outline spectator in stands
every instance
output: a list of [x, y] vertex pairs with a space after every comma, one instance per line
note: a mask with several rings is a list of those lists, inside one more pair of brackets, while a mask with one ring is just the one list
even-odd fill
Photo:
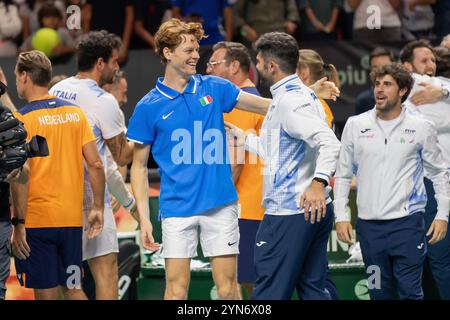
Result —
[[342, 0], [324, 0], [320, 1], [304, 0], [298, 0], [298, 6], [301, 13], [302, 21], [302, 35], [301, 39], [306, 41], [311, 40], [315, 41], [336, 39], [336, 25], [339, 14], [339, 6]]
[[[339, 78], [337, 70], [333, 64], [329, 64], [325, 63], [320, 55], [316, 51], [309, 49], [300, 49], [299, 52], [299, 59], [297, 67], [297, 73], [299, 77], [307, 87], [313, 84], [317, 81], [327, 76], [338, 88], [339, 86]], [[320, 98], [321, 103], [325, 112], [328, 126], [334, 130], [334, 117], [331, 109], [325, 100]]]
[[237, 1], [234, 7], [234, 25], [242, 37], [242, 42], [253, 43], [261, 35], [268, 32], [278, 31], [287, 33], [293, 35], [297, 29], [297, 25], [300, 21], [298, 10], [295, 0], [274, 1], [266, 0], [261, 0], [257, 1], [253, 0], [237, 0]]
[[[60, 43], [52, 50], [52, 57], [57, 57], [69, 54], [75, 53], [76, 49], [76, 44], [72, 38], [69, 32], [66, 28], [62, 28], [61, 25], [63, 18], [60, 11], [54, 4], [50, 3], [46, 3], [40, 7], [38, 14], [39, 23], [41, 28], [50, 28], [56, 30], [60, 39]], [[32, 40], [36, 32], [29, 37], [28, 37], [20, 48], [20, 51], [28, 51], [33, 49]]]
[[402, 23], [402, 33], [404, 38], [408, 40], [412, 40], [421, 38], [425, 37], [427, 38], [431, 37], [434, 25], [434, 14], [431, 5], [437, 1], [435, 0], [403, 0], [402, 3], [401, 13]]
[[87, 16], [84, 27], [84, 31], [85, 33], [92, 30], [106, 30], [119, 36], [122, 41], [122, 45], [119, 56], [119, 63], [123, 63], [127, 60], [131, 37], [133, 30], [133, 25], [135, 10], [134, 0], [116, 0], [112, 1], [108, 0], [87, 0], [86, 11]]
[[0, 3], [0, 57], [14, 57], [17, 53], [17, 46], [15, 40], [20, 34], [22, 30], [22, 22], [17, 5], [11, 0], [1, 0]]
[[137, 48], [154, 48], [154, 35], [161, 24], [171, 18], [171, 10], [170, 12], [171, 5], [169, 0], [136, 0], [136, 4], [134, 27], [134, 31], [138, 38], [133, 45]]
[[16, 0], [20, 5], [19, 7], [21, 16], [24, 17], [24, 21], [23, 28], [24, 28], [23, 37], [25, 39], [27, 38], [36, 31], [40, 28], [39, 18], [38, 17], [38, 13], [40, 9], [43, 5], [47, 3], [51, 3], [55, 5], [60, 12], [63, 17], [65, 14], [65, 6], [64, 1], [60, 0], [55, 0], [51, 1], [47, 0]]
[[433, 6], [434, 11], [435, 15], [435, 29], [437, 37], [443, 37], [449, 34], [450, 34], [450, 1], [448, 0], [437, 0]]
[[200, 45], [213, 45], [222, 40], [231, 41], [233, 36], [233, 13], [230, 0], [172, 0], [173, 7], [172, 12], [174, 18], [183, 19], [187, 21], [198, 22], [202, 23], [205, 33], [208, 37], [200, 41]]
[[[382, 66], [393, 62], [394, 60], [392, 53], [388, 49], [381, 47], [377, 47], [370, 53], [369, 62], [371, 70], [372, 71]], [[365, 112], [371, 109], [375, 106], [375, 100], [372, 86], [366, 90], [360, 93], [356, 99], [356, 103], [355, 114], [357, 115]]]
[[450, 34], [447, 35], [442, 39], [441, 46], [445, 47], [450, 49]]
[[392, 42], [401, 41], [401, 21], [396, 11], [400, 8], [401, 0], [348, 0], [349, 6], [354, 10], [353, 33], [353, 39], [357, 41], [375, 43]]

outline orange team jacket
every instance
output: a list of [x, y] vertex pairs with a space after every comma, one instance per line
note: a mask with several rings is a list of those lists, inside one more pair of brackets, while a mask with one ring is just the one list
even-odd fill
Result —
[[[239, 197], [240, 213], [240, 219], [257, 220], [262, 220], [264, 213], [264, 209], [262, 205], [263, 165], [263, 161], [255, 155], [250, 155], [250, 153], [246, 151], [245, 158], [245, 162], [240, 175], [235, 185]], [[259, 135], [262, 125], [264, 117], [260, 115], [240, 110], [235, 108], [231, 113], [224, 114], [224, 120], [235, 125], [244, 131], [250, 130]], [[256, 160], [256, 164], [250, 164], [250, 159]]]
[[68, 227], [82, 227], [83, 182], [84, 178], [84, 168], [82, 148], [86, 144], [95, 140], [92, 130], [82, 109], [54, 96], [44, 96], [27, 104], [15, 114], [18, 119], [23, 122], [28, 134], [27, 140], [36, 134], [46, 138], [49, 150], [49, 156], [29, 158], [30, 172], [28, 202], [26, 212], [26, 228]]

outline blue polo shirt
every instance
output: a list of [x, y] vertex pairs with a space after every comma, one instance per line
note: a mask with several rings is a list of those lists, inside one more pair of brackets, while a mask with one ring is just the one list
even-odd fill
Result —
[[162, 84], [164, 78], [159, 78], [155, 88], [146, 95], [139, 101], [129, 122], [127, 133], [128, 139], [141, 144], [151, 145], [151, 152], [160, 169], [161, 183], [159, 201], [159, 216], [165, 218], [198, 215], [204, 212], [236, 201], [238, 197], [233, 183], [226, 145], [226, 137], [222, 113], [231, 111], [235, 105], [241, 91], [238, 87], [228, 81], [218, 77], [196, 75], [191, 77], [190, 81], [182, 94]]
[[208, 37], [200, 41], [200, 45], [212, 45], [220, 41], [223, 41], [225, 32], [222, 25], [223, 21], [223, 15], [224, 9], [231, 6], [230, 0], [172, 0], [172, 5], [180, 8], [182, 16], [186, 17], [192, 14], [198, 15], [203, 19], [202, 23], [205, 33]]

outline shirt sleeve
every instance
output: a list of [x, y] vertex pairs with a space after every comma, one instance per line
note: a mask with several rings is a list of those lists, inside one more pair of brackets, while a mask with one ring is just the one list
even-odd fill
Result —
[[105, 139], [110, 139], [116, 136], [125, 131], [125, 128], [121, 120], [121, 111], [119, 106], [117, 102], [113, 96], [106, 96], [101, 98], [102, 106], [96, 110], [96, 116], [99, 120], [96, 124], [102, 132], [102, 137]]
[[154, 120], [150, 116], [147, 105], [138, 103], [132, 116], [129, 122], [127, 132], [127, 138], [140, 144], [150, 145], [153, 143], [155, 135], [155, 129], [153, 123]]
[[425, 139], [423, 144], [422, 157], [426, 176], [433, 182], [433, 186], [435, 190], [435, 198], [437, 202], [437, 210], [436, 219], [447, 221], [449, 220], [450, 200], [450, 187], [449, 168], [447, 167], [440, 149], [438, 145], [437, 131], [431, 123], [427, 121]]
[[220, 104], [222, 108], [222, 112], [228, 113], [232, 111], [238, 100], [241, 93], [241, 89], [229, 81], [227, 80], [216, 77], [214, 77], [214, 81], [216, 81], [216, 87], [215, 91], [219, 93], [218, 94], [220, 99]]
[[314, 176], [325, 180], [329, 183], [331, 175], [334, 172], [340, 148], [340, 143], [331, 129], [327, 125], [326, 121], [320, 117], [315, 108], [323, 106], [314, 106], [315, 103], [307, 91], [300, 95], [287, 95], [282, 98], [279, 103], [280, 111], [283, 115], [281, 120], [282, 128], [292, 137], [305, 141], [310, 147], [319, 149]]
[[347, 207], [353, 174], [353, 153], [354, 147], [352, 135], [353, 127], [352, 122], [352, 118], [349, 118], [344, 128], [341, 140], [341, 147], [336, 169], [334, 185], [334, 204], [335, 220], [336, 222], [347, 221], [351, 221], [351, 217], [348, 213]]

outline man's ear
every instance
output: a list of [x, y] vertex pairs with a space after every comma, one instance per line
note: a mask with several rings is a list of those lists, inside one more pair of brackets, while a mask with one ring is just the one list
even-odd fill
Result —
[[275, 61], [271, 59], [268, 64], [268, 68], [269, 72], [271, 72], [272, 73], [277, 71], [278, 69], [278, 65]]
[[240, 68], [240, 62], [236, 60], [232, 61], [230, 65], [230, 69], [232, 74], [237, 74], [239, 72]]
[[164, 47], [163, 50], [163, 55], [167, 61], [170, 61], [171, 59], [172, 52], [168, 47]]
[[100, 72], [102, 72], [106, 63], [103, 58], [98, 58], [96, 64], [96, 69]]
[[26, 71], [22, 71], [19, 75], [19, 77], [24, 84], [26, 84], [28, 80], [28, 75]]

